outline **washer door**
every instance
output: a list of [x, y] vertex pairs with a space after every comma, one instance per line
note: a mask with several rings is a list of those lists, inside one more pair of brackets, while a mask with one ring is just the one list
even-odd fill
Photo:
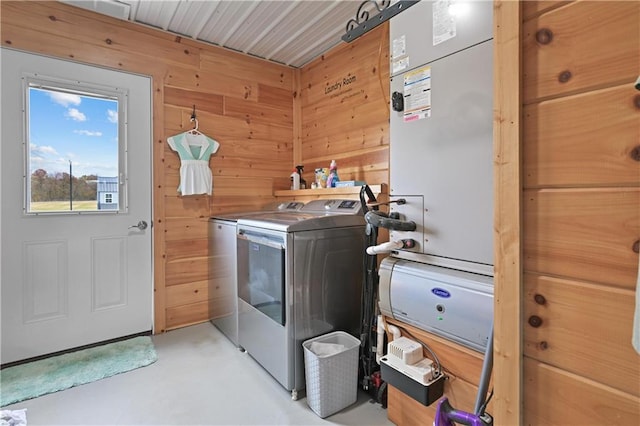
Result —
[[250, 305], [278, 324], [284, 325], [286, 320], [284, 299], [285, 293], [285, 247], [283, 238], [265, 234], [261, 235], [240, 231], [238, 235], [238, 297], [246, 303]]
[[237, 238], [238, 307], [238, 335], [239, 345], [243, 348], [284, 387], [288, 390], [294, 389], [294, 381], [292, 353], [292, 340], [289, 334], [291, 320], [286, 313], [287, 302], [285, 298], [286, 274], [286, 254], [285, 233], [262, 231], [257, 228], [244, 228], [239, 224]]

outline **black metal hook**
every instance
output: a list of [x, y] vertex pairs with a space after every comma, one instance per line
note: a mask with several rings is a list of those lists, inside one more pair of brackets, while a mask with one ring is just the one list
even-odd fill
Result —
[[193, 106], [193, 110], [191, 115], [190, 122], [193, 122], [194, 124], [193, 130], [192, 133], [195, 133], [195, 131], [198, 131], [198, 127], [199, 127], [198, 121], [196, 117], [195, 108], [195, 103]]

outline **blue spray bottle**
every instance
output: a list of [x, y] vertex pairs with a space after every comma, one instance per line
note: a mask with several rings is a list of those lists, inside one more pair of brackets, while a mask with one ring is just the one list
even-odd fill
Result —
[[329, 175], [327, 179], [327, 187], [335, 187], [337, 181], [338, 183], [339, 179], [337, 171], [337, 165], [335, 160], [332, 160], [330, 166], [330, 170]]

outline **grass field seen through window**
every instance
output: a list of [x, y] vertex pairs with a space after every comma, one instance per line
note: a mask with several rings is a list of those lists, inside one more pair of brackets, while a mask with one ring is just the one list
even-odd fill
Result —
[[[30, 207], [30, 212], [43, 212], [47, 211], [56, 212], [56, 211], [61, 212], [70, 211], [70, 203], [67, 199], [66, 201], [58, 201], [36, 202], [31, 202]], [[97, 211], [97, 201], [93, 200], [87, 201], [73, 201], [73, 211]]]

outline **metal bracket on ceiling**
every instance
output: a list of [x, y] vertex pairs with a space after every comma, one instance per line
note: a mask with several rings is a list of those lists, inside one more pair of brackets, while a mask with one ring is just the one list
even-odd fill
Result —
[[[341, 38], [346, 42], [351, 42], [388, 20], [399, 13], [416, 4], [420, 0], [400, 0], [391, 5], [391, 0], [365, 0], [358, 8], [355, 18], [348, 21], [346, 28], [346, 32]], [[370, 18], [370, 10], [373, 11], [374, 7], [380, 13]]]

